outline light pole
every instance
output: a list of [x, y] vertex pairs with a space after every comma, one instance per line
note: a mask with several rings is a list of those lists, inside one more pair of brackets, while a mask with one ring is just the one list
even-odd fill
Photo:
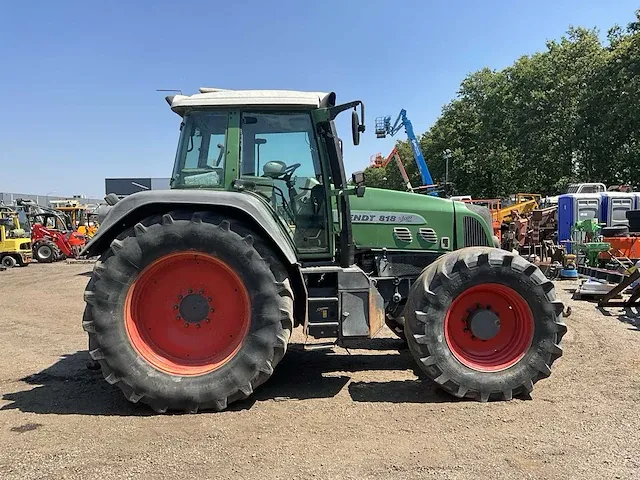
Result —
[[449, 187], [449, 161], [451, 157], [452, 153], [450, 149], [446, 148], [443, 152], [443, 156], [445, 160], [445, 191], [448, 197]]
[[57, 192], [55, 191], [56, 190], [48, 192], [45, 196], [45, 207], [49, 208], [49, 195]]

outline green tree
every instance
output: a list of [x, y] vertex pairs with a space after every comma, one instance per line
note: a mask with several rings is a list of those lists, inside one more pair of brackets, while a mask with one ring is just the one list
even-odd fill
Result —
[[[640, 15], [636, 11], [636, 20], [623, 29], [617, 26], [611, 28], [603, 46], [596, 30], [572, 27], [558, 40], [548, 41], [544, 51], [518, 58], [512, 65], [500, 71], [485, 68], [467, 76], [460, 86], [457, 97], [443, 107], [441, 115], [430, 129], [420, 137], [420, 146], [436, 182], [444, 183], [446, 167], [442, 152], [450, 148], [449, 177], [459, 194], [469, 194], [477, 198], [502, 197], [519, 191], [552, 194], [564, 191], [569, 183], [577, 181], [602, 181], [609, 184], [633, 182], [640, 163], [639, 139], [640, 113], [636, 106], [640, 97]], [[420, 177], [407, 141], [399, 141], [396, 146], [413, 185], [420, 186]], [[403, 189], [404, 185], [397, 167], [391, 163], [384, 170], [375, 173], [383, 188]]]

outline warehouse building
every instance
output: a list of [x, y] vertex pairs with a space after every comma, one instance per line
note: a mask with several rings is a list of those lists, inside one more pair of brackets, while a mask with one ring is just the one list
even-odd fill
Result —
[[7, 205], [15, 205], [16, 201], [20, 199], [27, 200], [32, 200], [38, 204], [45, 207], [51, 207], [50, 201], [61, 200], [66, 200], [72, 198], [79, 200], [82, 204], [92, 204], [105, 203], [102, 198], [98, 199], [80, 195], [68, 196], [59, 196], [51, 194], [47, 195], [18, 193], [10, 192], [0, 192], [0, 203]]
[[170, 178], [153, 178], [148, 177], [144, 178], [105, 178], [105, 195], [112, 193], [114, 193], [120, 197], [130, 195], [137, 192], [148, 190], [164, 190], [169, 189]]

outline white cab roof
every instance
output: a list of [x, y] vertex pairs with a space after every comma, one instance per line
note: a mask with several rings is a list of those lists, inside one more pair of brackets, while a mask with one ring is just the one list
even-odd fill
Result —
[[178, 95], [166, 97], [172, 109], [178, 113], [189, 107], [216, 107], [239, 106], [290, 106], [319, 107], [321, 100], [328, 94], [323, 92], [309, 92], [286, 90], [229, 90], [203, 87], [199, 89], [200, 93], [192, 95]]

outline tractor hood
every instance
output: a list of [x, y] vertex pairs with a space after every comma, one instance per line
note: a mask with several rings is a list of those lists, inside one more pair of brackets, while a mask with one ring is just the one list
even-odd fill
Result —
[[[493, 246], [494, 242], [490, 221], [491, 217], [488, 210], [477, 206], [472, 210], [464, 203], [421, 194], [374, 188], [367, 188], [364, 197], [350, 197], [350, 202], [353, 236], [355, 247], [361, 249], [427, 250], [444, 252], [465, 246], [471, 241], [475, 244]], [[473, 223], [473, 239], [467, 239], [467, 233], [472, 231], [469, 223]]]

